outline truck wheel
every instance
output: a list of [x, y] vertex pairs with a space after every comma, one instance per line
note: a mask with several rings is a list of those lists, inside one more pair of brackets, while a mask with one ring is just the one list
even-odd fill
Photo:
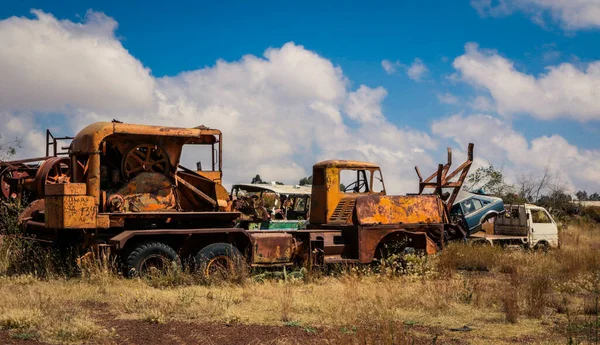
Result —
[[154, 271], [161, 272], [165, 272], [173, 262], [179, 263], [179, 257], [173, 248], [161, 242], [146, 242], [133, 249], [128, 256], [126, 262], [127, 275], [130, 277], [140, 277], [145, 276]]
[[232, 277], [244, 262], [244, 258], [238, 249], [230, 244], [226, 243], [215, 243], [205, 247], [199, 251], [195, 257], [195, 270], [207, 278], [227, 279]]

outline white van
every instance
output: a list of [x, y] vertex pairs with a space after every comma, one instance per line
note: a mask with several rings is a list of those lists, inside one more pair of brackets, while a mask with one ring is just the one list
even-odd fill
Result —
[[558, 232], [558, 228], [552, 217], [545, 208], [530, 204], [523, 204], [521, 205], [505, 205], [506, 212], [502, 215], [495, 218], [493, 227], [484, 227], [489, 231], [473, 234], [470, 238], [474, 241], [478, 241], [485, 240], [491, 244], [504, 245], [517, 245], [529, 249], [537, 249], [544, 250], [559, 247]]

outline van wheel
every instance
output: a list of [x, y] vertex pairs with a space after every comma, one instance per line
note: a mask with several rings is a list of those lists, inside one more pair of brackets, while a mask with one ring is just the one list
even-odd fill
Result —
[[547, 242], [539, 242], [534, 246], [534, 250], [539, 251], [546, 252], [549, 250], [549, 246]]
[[491, 247], [493, 246], [491, 242], [487, 240], [483, 239], [479, 239], [481, 240], [475, 240], [471, 241], [471, 245], [473, 246], [484, 247]]
[[172, 247], [160, 242], [147, 242], [142, 244], [141, 244], [131, 251], [127, 258], [126, 263], [127, 275], [130, 277], [141, 277], [156, 273], [163, 273], [167, 271], [175, 261], [175, 263], [180, 264], [179, 256]]
[[208, 278], [225, 279], [233, 277], [237, 271], [245, 263], [242, 255], [238, 249], [230, 244], [226, 243], [215, 243], [205, 247], [198, 252], [195, 257], [195, 269], [203, 276]]

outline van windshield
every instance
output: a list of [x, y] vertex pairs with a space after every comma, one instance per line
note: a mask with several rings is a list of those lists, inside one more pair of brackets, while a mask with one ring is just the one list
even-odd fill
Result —
[[543, 210], [531, 210], [532, 218], [533, 223], [550, 223], [552, 222], [548, 214]]

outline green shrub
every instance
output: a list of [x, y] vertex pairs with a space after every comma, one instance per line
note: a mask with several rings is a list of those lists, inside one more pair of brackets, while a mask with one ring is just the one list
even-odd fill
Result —
[[600, 223], [600, 207], [598, 206], [589, 206], [581, 209], [580, 213], [582, 217], [587, 220], [597, 223]]

